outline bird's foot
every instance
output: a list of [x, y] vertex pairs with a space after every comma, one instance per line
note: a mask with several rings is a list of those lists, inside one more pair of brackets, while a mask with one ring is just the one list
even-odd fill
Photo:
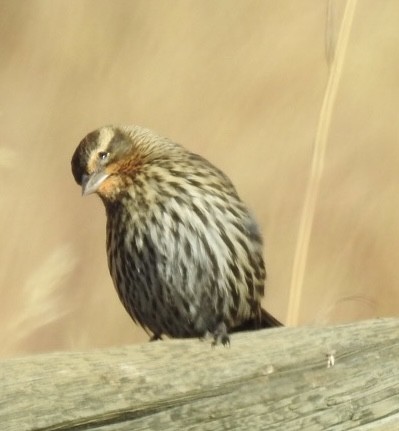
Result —
[[221, 322], [213, 332], [213, 340], [212, 345], [213, 347], [220, 343], [224, 346], [230, 346], [230, 338], [227, 332], [227, 328], [225, 322]]
[[162, 335], [160, 334], [153, 334], [150, 338], [149, 342], [150, 341], [151, 342], [159, 340], [162, 340]]

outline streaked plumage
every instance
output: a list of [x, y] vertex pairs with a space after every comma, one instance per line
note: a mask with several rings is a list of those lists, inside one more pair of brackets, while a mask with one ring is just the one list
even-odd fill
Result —
[[121, 301], [132, 318], [152, 334], [155, 340], [164, 334], [173, 337], [203, 337], [208, 331], [225, 344], [229, 339], [227, 333], [236, 329], [276, 326], [280, 323], [261, 308], [260, 301], [264, 293], [265, 271], [262, 255], [262, 241], [257, 225], [226, 175], [202, 157], [188, 151], [181, 146], [146, 129], [137, 126], [125, 127], [107, 126], [90, 133], [81, 141], [72, 158], [72, 172], [77, 183], [82, 186], [84, 194], [96, 192], [105, 204], [107, 219], [107, 253], [110, 272]]

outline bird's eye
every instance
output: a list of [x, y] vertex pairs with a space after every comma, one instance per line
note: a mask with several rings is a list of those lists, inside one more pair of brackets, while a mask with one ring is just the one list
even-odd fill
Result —
[[110, 153], [106, 152], [100, 151], [102, 152], [98, 152], [98, 158], [101, 160], [106, 160], [108, 158], [109, 154]]

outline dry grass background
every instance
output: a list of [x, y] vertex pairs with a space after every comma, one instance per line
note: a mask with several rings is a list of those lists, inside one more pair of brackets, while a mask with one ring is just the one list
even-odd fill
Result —
[[320, 324], [399, 314], [398, 264], [399, 260], [399, 148], [398, 137], [399, 3], [395, 0], [377, 2], [370, 0], [283, 0], [173, 0], [0, 0], [0, 217], [1, 225], [0, 272], [0, 355], [7, 356], [58, 349], [84, 349], [146, 340], [146, 335], [130, 321], [118, 301], [107, 270], [105, 252], [105, 216], [100, 200], [92, 196], [83, 200], [70, 172], [70, 158], [79, 140], [90, 130], [108, 123], [134, 123], [150, 127], [205, 156], [228, 173], [263, 227], [269, 280], [265, 304], [277, 317], [291, 324]]

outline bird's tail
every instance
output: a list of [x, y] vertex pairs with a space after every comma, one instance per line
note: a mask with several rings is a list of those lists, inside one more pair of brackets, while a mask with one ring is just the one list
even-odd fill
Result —
[[260, 310], [260, 328], [277, 327], [285, 326], [284, 325], [272, 315], [268, 312], [262, 308]]
[[268, 312], [261, 307], [257, 316], [246, 321], [235, 327], [231, 328], [231, 332], [236, 332], [256, 330], [267, 328], [278, 327], [285, 326], [281, 322]]

